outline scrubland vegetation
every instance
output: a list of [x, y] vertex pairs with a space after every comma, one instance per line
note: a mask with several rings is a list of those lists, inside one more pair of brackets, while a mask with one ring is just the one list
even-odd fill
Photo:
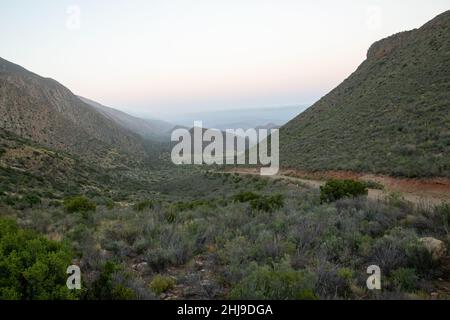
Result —
[[[15, 290], [16, 283], [1, 284], [1, 298], [149, 299], [171, 299], [182, 298], [205, 299], [231, 298], [240, 299], [371, 299], [394, 298], [429, 298], [436, 278], [448, 278], [448, 269], [433, 258], [419, 239], [431, 236], [449, 243], [450, 206], [446, 205], [435, 207], [412, 205], [393, 195], [387, 196], [385, 201], [369, 200], [365, 195], [366, 188], [356, 183], [332, 181], [321, 192], [279, 180], [207, 172], [182, 175], [158, 183], [159, 191], [139, 200], [115, 201], [99, 197], [91, 198], [87, 195], [58, 200], [43, 197], [38, 201], [18, 200], [28, 204], [19, 208], [4, 197], [0, 208], [1, 222], [0, 273], [9, 273], [11, 263], [15, 263], [15, 278], [1, 277], [21, 281], [33, 275], [37, 281], [52, 281], [60, 286], [43, 293]], [[63, 290], [66, 277], [64, 265], [78, 264], [82, 268], [83, 290], [75, 296]], [[366, 287], [367, 267], [373, 264], [379, 265], [382, 271], [383, 291], [369, 291]], [[14, 251], [8, 237], [24, 237], [33, 233], [29, 241], [19, 244], [25, 247]], [[8, 219], [16, 219], [22, 230], [10, 235], [15, 226]], [[50, 280], [45, 276], [47, 271], [54, 275]], [[31, 249], [41, 254], [34, 256]]]

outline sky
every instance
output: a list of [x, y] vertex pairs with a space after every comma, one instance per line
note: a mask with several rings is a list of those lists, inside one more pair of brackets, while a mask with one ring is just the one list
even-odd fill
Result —
[[450, 9], [449, 0], [370, 0], [317, 0], [313, 1], [285, 0], [62, 0], [0, 0], [0, 56], [43, 76], [54, 78], [77, 94], [133, 114], [158, 117], [189, 112], [280, 106], [313, 103], [349, 76], [365, 58], [368, 49], [372, 43], [391, 34], [419, 27], [440, 13]]

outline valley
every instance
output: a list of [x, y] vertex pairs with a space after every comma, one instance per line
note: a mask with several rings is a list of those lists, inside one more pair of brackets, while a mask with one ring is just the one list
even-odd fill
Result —
[[[309, 108], [300, 105], [281, 108], [265, 108], [252, 118], [252, 110], [195, 113], [172, 122], [139, 118], [75, 94], [56, 80], [43, 77], [0, 57], [0, 300], [224, 300], [450, 300], [450, 109], [450, 11], [446, 11], [419, 28], [382, 39], [371, 46], [366, 59], [347, 79]], [[237, 133], [231, 136], [221, 131], [206, 140], [204, 127], [183, 127], [200, 114], [223, 131], [226, 125], [261, 128], [279, 128], [280, 170], [276, 174], [264, 176], [256, 165], [215, 163], [199, 156], [206, 150], [223, 138], [235, 140]], [[192, 164], [190, 152], [185, 164], [174, 161], [173, 152], [178, 150], [171, 139], [174, 129], [180, 129], [190, 137], [184, 143], [197, 143]], [[81, 268], [82, 289], [74, 291], [65, 286], [66, 270], [71, 264]], [[380, 267], [382, 278], [382, 290], [373, 290], [367, 286], [368, 266]], [[254, 141], [257, 149], [269, 142], [278, 142], [278, 130], [266, 140]], [[279, 159], [274, 143], [265, 157]]]

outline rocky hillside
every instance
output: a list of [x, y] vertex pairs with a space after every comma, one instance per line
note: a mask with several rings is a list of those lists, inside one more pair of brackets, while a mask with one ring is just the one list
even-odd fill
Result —
[[127, 154], [139, 159], [146, 155], [145, 144], [139, 136], [114, 122], [83, 102], [69, 90], [54, 80], [39, 76], [19, 66], [0, 58], [0, 128], [4, 129], [54, 149], [67, 151], [82, 156], [87, 159], [97, 159], [118, 154]]
[[418, 29], [397, 34], [377, 42], [368, 51], [367, 58], [350, 77], [306, 111], [291, 121], [281, 129], [280, 145], [283, 166], [309, 170], [346, 170], [363, 171], [405, 176], [450, 176], [450, 11], [446, 11]]
[[89, 99], [82, 97], [78, 98], [94, 108], [106, 117], [112, 120], [123, 127], [133, 132], [138, 134], [144, 138], [147, 139], [159, 141], [169, 141], [171, 131], [174, 127], [174, 125], [164, 121], [152, 119], [144, 119], [132, 116], [126, 113], [116, 109], [102, 105]]

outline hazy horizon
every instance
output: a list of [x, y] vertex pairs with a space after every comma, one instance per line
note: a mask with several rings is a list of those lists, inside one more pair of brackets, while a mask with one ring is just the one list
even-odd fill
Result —
[[165, 118], [170, 115], [216, 110], [246, 109], [311, 104], [324, 95], [350, 75], [364, 59], [368, 48], [374, 42], [395, 33], [416, 28], [448, 9], [448, 1], [344, 1], [346, 5], [332, 1], [317, 1], [313, 4], [297, 1], [196, 1], [188, 3], [180, 0], [168, 1], [65, 1], [42, 1], [34, 8], [34, 2], [23, 0], [8, 3], [2, 0], [0, 14], [1, 43], [0, 56], [43, 76], [54, 78], [77, 94], [118, 109], [137, 115], [147, 114], [157, 118]]

